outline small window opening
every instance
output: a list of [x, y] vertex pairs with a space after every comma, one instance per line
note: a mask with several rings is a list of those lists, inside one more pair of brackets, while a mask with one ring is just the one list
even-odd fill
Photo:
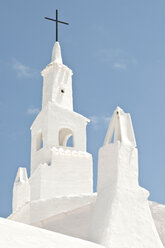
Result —
[[43, 139], [42, 132], [38, 133], [38, 134], [36, 142], [36, 149], [37, 151], [43, 148]]
[[19, 183], [20, 181], [20, 177], [18, 177], [16, 181], [16, 183]]
[[43, 139], [41, 140], [40, 149], [43, 148]]
[[114, 128], [113, 130], [112, 137], [110, 143], [112, 143], [113, 145], [114, 142], [115, 130]]

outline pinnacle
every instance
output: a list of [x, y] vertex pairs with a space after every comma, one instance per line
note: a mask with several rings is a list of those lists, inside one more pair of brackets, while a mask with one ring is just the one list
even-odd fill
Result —
[[59, 42], [55, 42], [52, 53], [52, 61], [50, 62], [54, 62], [54, 61], [59, 64], [63, 64], [62, 59], [61, 52], [61, 48]]

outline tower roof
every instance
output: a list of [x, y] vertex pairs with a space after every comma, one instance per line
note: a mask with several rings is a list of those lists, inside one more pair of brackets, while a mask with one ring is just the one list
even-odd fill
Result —
[[51, 62], [54, 62], [55, 60], [56, 63], [63, 64], [62, 59], [61, 52], [61, 48], [59, 42], [55, 42], [52, 52], [52, 58]]

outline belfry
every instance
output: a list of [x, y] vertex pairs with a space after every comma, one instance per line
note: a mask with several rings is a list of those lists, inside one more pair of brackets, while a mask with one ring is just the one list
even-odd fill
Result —
[[[63, 65], [62, 60], [60, 46], [58, 42], [56, 42], [53, 49], [52, 60], [50, 64], [42, 71], [43, 81], [43, 92], [42, 109], [33, 123], [31, 129], [31, 183], [33, 190], [31, 190], [31, 200], [43, 199], [62, 195], [90, 193], [93, 191], [92, 158], [91, 154], [86, 152], [86, 126], [88, 119], [81, 115], [73, 111], [72, 86], [72, 71], [67, 66]], [[70, 143], [68, 143], [71, 138]]]

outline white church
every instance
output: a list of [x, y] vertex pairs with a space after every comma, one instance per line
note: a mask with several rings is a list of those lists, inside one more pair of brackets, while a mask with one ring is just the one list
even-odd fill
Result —
[[117, 106], [109, 125], [103, 146], [99, 149], [97, 194], [93, 192], [93, 164], [92, 155], [86, 150], [86, 126], [90, 120], [78, 113], [74, 112], [72, 92], [72, 70], [63, 64], [59, 41], [54, 43], [51, 61], [42, 72], [43, 80], [43, 87], [42, 108], [31, 127], [31, 171], [29, 179], [25, 168], [18, 168], [13, 190], [13, 211], [7, 219], [0, 218], [0, 247], [5, 248], [34, 248], [65, 248], [104, 248], [165, 248], [165, 206], [148, 201], [149, 192], [138, 185], [138, 154], [135, 137], [130, 115]]

